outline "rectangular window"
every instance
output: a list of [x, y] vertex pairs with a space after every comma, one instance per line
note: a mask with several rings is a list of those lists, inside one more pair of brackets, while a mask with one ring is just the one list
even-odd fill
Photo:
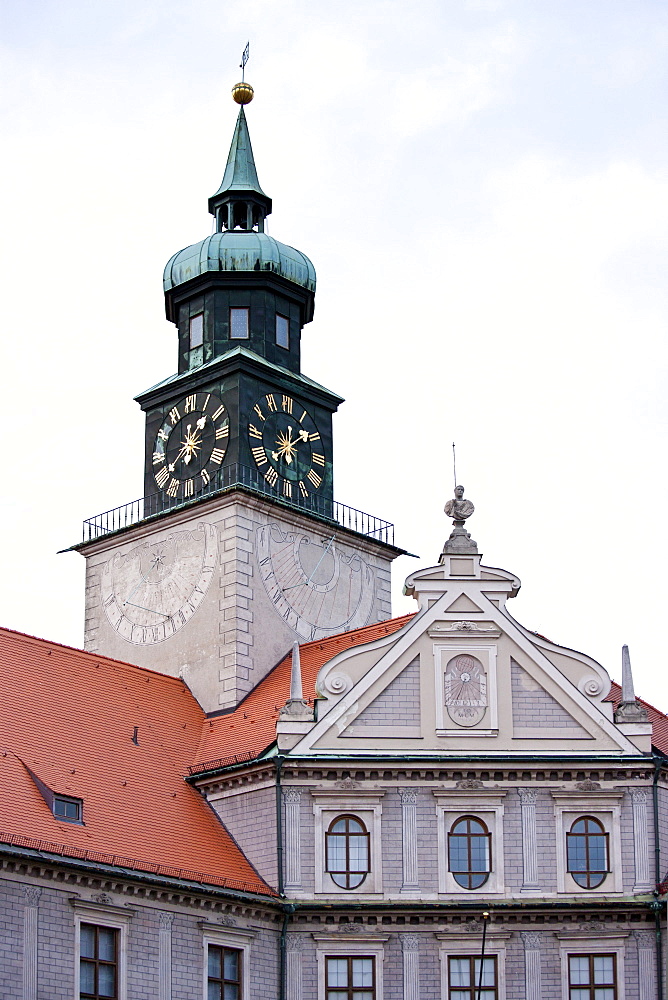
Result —
[[498, 992], [496, 956], [484, 958], [481, 966], [481, 958], [473, 956], [458, 956], [448, 958], [448, 1000], [497, 1000]]
[[373, 957], [331, 957], [326, 957], [326, 1000], [375, 1000], [376, 995], [375, 972], [375, 962]]
[[289, 349], [289, 322], [287, 318], [279, 314], [276, 314], [276, 344], [282, 348]]
[[616, 1000], [617, 995], [616, 984], [616, 956], [613, 954], [569, 955], [569, 1000]]
[[249, 308], [230, 308], [230, 339], [248, 339], [249, 335]]
[[191, 350], [202, 346], [203, 342], [203, 314], [200, 313], [191, 317], [189, 323], [189, 344]]
[[226, 948], [214, 945], [208, 945], [207, 1000], [241, 1000], [241, 958], [242, 954], [240, 950]]
[[115, 1000], [118, 996], [118, 929], [83, 923], [80, 927], [80, 996], [83, 1000]]
[[78, 823], [82, 823], [82, 800], [63, 796], [55, 795], [53, 800], [52, 809], [54, 817], [67, 822]]

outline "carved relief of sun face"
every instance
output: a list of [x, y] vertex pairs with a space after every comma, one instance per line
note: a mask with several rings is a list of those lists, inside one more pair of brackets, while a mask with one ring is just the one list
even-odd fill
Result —
[[481, 662], [476, 658], [467, 654], [458, 654], [448, 662], [444, 677], [444, 701], [449, 716], [455, 724], [466, 728], [476, 726], [483, 718], [488, 706], [486, 673]]

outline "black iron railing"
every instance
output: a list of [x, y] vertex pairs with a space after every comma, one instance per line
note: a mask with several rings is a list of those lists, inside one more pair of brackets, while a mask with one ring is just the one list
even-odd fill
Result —
[[286, 497], [279, 488], [274, 487], [255, 469], [239, 465], [232, 465], [221, 470], [192, 497], [170, 497], [164, 493], [147, 496], [89, 518], [83, 522], [83, 541], [88, 542], [131, 526], [144, 520], [238, 487], [272, 498], [295, 510], [314, 514], [323, 519], [390, 545], [394, 545], [394, 525], [384, 520], [334, 500], [313, 494], [295, 499]]

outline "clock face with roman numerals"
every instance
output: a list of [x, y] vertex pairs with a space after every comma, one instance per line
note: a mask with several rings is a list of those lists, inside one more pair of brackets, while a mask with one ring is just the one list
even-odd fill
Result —
[[153, 449], [152, 465], [154, 478], [158, 488], [172, 498], [186, 499], [206, 488], [220, 468], [224, 458], [229, 438], [229, 416], [226, 408], [217, 395], [204, 391], [198, 391], [181, 399], [170, 409], [157, 433]]
[[248, 435], [251, 452], [258, 470], [269, 484], [287, 500], [297, 500], [306, 498], [319, 490], [324, 480], [326, 462], [321, 436], [313, 418], [299, 401], [288, 395], [274, 392], [262, 396], [255, 402], [248, 426]]

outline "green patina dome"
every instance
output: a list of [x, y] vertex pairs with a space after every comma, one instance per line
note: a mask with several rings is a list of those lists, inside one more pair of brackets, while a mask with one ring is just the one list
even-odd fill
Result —
[[305, 254], [278, 241], [264, 232], [232, 230], [225, 230], [213, 234], [198, 243], [177, 252], [167, 263], [164, 273], [164, 288], [166, 292], [202, 274], [214, 272], [244, 272], [271, 271], [313, 292], [316, 286], [316, 276], [313, 264]]

